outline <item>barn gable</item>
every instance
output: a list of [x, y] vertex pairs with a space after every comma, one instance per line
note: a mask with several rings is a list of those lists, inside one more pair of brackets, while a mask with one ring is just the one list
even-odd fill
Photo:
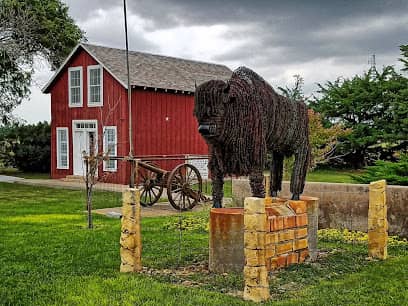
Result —
[[[140, 52], [129, 51], [130, 77], [131, 86], [138, 87], [171, 90], [182, 92], [195, 92], [195, 86], [211, 79], [216, 79], [227, 80], [231, 76], [232, 72], [228, 67], [221, 65], [152, 54]], [[82, 43], [76, 46], [69, 56], [42, 90], [45, 93], [49, 93], [56, 80], [60, 74], [67, 65], [69, 61], [79, 50], [83, 49], [93, 58], [124, 87], [127, 88], [126, 57], [125, 50]]]

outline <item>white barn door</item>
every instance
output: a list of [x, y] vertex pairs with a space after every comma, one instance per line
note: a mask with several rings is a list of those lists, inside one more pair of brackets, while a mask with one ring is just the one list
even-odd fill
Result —
[[74, 120], [73, 123], [73, 175], [83, 176], [86, 170], [84, 161], [83, 160], [83, 151], [87, 155], [91, 153], [97, 151], [97, 122], [94, 120], [87, 121], [83, 120]]

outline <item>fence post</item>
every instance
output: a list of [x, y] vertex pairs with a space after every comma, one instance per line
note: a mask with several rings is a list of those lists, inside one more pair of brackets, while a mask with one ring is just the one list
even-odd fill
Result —
[[387, 257], [388, 222], [387, 221], [386, 189], [386, 180], [381, 180], [379, 181], [371, 182], [369, 185], [369, 199], [368, 222], [368, 255], [371, 257], [381, 259], [386, 259]]
[[269, 289], [268, 272], [266, 266], [266, 256], [265, 252], [266, 244], [266, 232], [267, 218], [265, 210], [265, 200], [261, 198], [249, 197], [244, 200], [244, 252], [245, 256], [244, 277], [245, 282], [244, 295], [244, 299], [259, 302], [267, 300], [270, 296]]
[[301, 196], [301, 200], [305, 201], [307, 204], [308, 226], [308, 242], [309, 256], [311, 261], [316, 261], [318, 253], [317, 247], [318, 241], [318, 228], [319, 206], [319, 198], [306, 196]]
[[120, 272], [134, 272], [142, 270], [141, 259], [142, 244], [141, 239], [141, 219], [140, 196], [140, 190], [133, 188], [129, 188], [123, 192], [123, 200], [121, 226], [120, 249], [121, 263], [120, 268]]

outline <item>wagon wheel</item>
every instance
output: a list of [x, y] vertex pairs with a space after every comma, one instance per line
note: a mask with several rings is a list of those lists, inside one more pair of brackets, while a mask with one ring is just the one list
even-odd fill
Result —
[[167, 190], [168, 198], [170, 203], [175, 209], [184, 211], [192, 208], [199, 202], [201, 198], [202, 188], [202, 179], [200, 174], [196, 167], [189, 164], [181, 164], [174, 168], [171, 172], [168, 179], [167, 184]]
[[[139, 182], [138, 187], [141, 188], [140, 199], [140, 204], [143, 206], [151, 206], [157, 202], [160, 198], [162, 194], [163, 190], [163, 185], [160, 183], [162, 174], [158, 174], [152, 171], [139, 166], [138, 173]], [[158, 166], [152, 163], [148, 163], [156, 167]]]

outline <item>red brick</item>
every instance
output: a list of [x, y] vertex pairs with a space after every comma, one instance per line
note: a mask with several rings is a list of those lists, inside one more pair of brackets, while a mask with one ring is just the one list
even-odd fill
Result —
[[274, 270], [278, 268], [278, 257], [275, 257], [270, 259], [271, 266], [271, 270]]
[[282, 255], [277, 258], [277, 266], [278, 268], [283, 267], [287, 266], [286, 265], [287, 257], [286, 253], [285, 255]]
[[302, 214], [307, 212], [307, 206], [305, 201], [299, 201], [289, 200], [288, 203], [290, 207], [294, 210], [296, 214]]
[[283, 217], [279, 216], [270, 216], [272, 217], [268, 217], [270, 224], [270, 230], [271, 232], [281, 230], [283, 229]]
[[283, 223], [284, 217], [280, 216], [278, 218], [277, 216], [277, 221], [278, 225], [277, 229], [280, 230], [282, 230], [284, 227], [284, 221]]
[[307, 229], [308, 228], [298, 228], [300, 229], [296, 229], [295, 232], [295, 238], [302, 238], [306, 237], [308, 232]]
[[275, 257], [271, 259], [271, 270], [274, 270], [283, 267], [287, 266], [286, 265], [287, 256], [286, 254], [284, 255], [280, 255], [282, 256]]
[[281, 244], [278, 244], [276, 247], [276, 254], [278, 255], [290, 252], [293, 250], [293, 245], [292, 241]]
[[296, 226], [296, 216], [285, 216], [283, 222], [284, 220], [284, 227], [285, 229], [290, 228], [292, 228]]
[[307, 250], [303, 250], [299, 252], [299, 263], [300, 263], [304, 262], [307, 257], [308, 257], [309, 253], [310, 252], [306, 249]]
[[290, 240], [293, 240], [294, 238], [294, 230], [284, 230], [286, 231], [281, 231], [278, 233], [279, 237], [279, 242]]
[[293, 244], [293, 250], [295, 250], [304, 249], [308, 247], [307, 240], [308, 239], [298, 239], [300, 240], [295, 240]]
[[308, 223], [307, 214], [301, 214], [296, 216], [296, 225], [297, 227], [301, 227], [307, 225]]
[[287, 256], [287, 265], [296, 264], [298, 263], [299, 259], [299, 254], [295, 252], [291, 253]]

